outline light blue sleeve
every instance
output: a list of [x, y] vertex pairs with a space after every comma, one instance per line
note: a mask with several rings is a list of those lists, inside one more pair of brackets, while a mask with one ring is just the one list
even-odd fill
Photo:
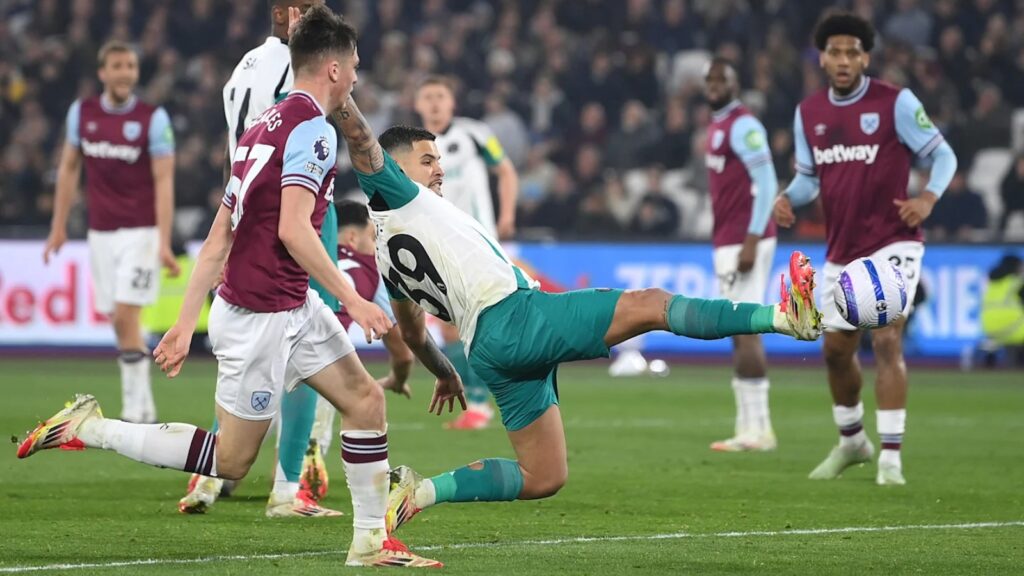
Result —
[[383, 277], [381, 277], [377, 288], [373, 298], [373, 303], [380, 307], [385, 313], [392, 323], [397, 323], [395, 316], [390, 303], [391, 298], [384, 281]]
[[320, 116], [306, 121], [294, 127], [288, 137], [284, 151], [281, 183], [282, 187], [295, 185], [305, 187], [315, 194], [319, 192], [327, 173], [335, 164], [336, 144], [337, 136], [335, 130]]
[[790, 200], [791, 204], [795, 207], [803, 206], [813, 201], [819, 195], [820, 182], [818, 177], [798, 172], [784, 193]]
[[794, 117], [793, 138], [795, 146], [795, 168], [797, 172], [805, 175], [812, 176], [816, 173], [814, 161], [808, 144], [806, 138], [806, 134], [804, 130], [799, 105], [796, 109]]
[[895, 127], [900, 141], [919, 157], [923, 158], [929, 156], [944, 140], [943, 135], [931, 121], [918, 98], [908, 89], [904, 88], [900, 92], [895, 103]]
[[958, 160], [953, 150], [947, 142], [943, 141], [930, 153], [929, 158], [932, 162], [929, 180], [924, 190], [932, 192], [938, 197], [941, 197], [953, 178], [956, 172], [958, 164]]
[[66, 119], [66, 132], [65, 139], [66, 143], [76, 148], [80, 147], [80, 114], [81, 100], [75, 100], [69, 108]]
[[741, 160], [749, 172], [760, 165], [771, 162], [771, 158], [766, 131], [761, 122], [751, 115], [744, 115], [733, 122], [730, 133], [730, 146], [733, 151]]
[[173, 154], [175, 150], [175, 142], [173, 129], [168, 115], [164, 108], [160, 107], [156, 109], [151, 117], [148, 133], [149, 147], [149, 152], [152, 157], [159, 157]]
[[755, 195], [748, 230], [751, 234], [762, 235], [770, 218], [772, 207], [778, 188], [774, 167], [771, 157], [766, 131], [761, 122], [751, 115], [745, 115], [737, 119], [732, 125], [730, 135], [730, 147], [744, 164], [753, 183]]

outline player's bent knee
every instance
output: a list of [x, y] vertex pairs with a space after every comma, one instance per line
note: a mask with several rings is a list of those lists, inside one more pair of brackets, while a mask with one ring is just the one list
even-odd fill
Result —
[[218, 451], [217, 456], [217, 477], [226, 480], [240, 480], [247, 474], [253, 463], [251, 459], [241, 459], [225, 453], [222, 451]]
[[523, 493], [520, 499], [539, 499], [551, 497], [558, 493], [562, 487], [566, 484], [568, 475], [566, 470], [561, 472], [540, 477], [535, 476], [531, 478], [529, 483], [524, 486]]

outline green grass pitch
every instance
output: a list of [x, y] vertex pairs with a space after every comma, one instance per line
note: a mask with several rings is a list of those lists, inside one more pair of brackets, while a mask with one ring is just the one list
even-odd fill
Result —
[[[570, 482], [555, 498], [532, 502], [444, 505], [425, 512], [398, 533], [413, 549], [444, 561], [449, 574], [876, 574], [1020, 574], [1024, 563], [1024, 383], [1021, 373], [974, 373], [913, 369], [904, 463], [907, 487], [875, 487], [873, 465], [853, 469], [836, 482], [812, 482], [805, 477], [836, 441], [822, 367], [772, 370], [771, 409], [781, 448], [770, 454], [715, 454], [707, 446], [731, 431], [733, 410], [728, 367], [674, 366], [670, 378], [609, 379], [602, 364], [562, 367], [559, 380], [570, 458]], [[0, 455], [0, 574], [348, 574], [376, 572], [342, 568], [350, 531], [350, 518], [270, 520], [262, 516], [273, 464], [270, 442], [234, 498], [221, 501], [205, 516], [183, 517], [175, 511], [187, 479], [185, 474], [142, 466], [112, 453], [48, 451], [18, 462], [13, 444]], [[18, 437], [80, 390], [96, 394], [110, 417], [119, 414], [117, 370], [113, 360], [20, 360], [0, 359], [0, 431]], [[429, 475], [484, 457], [513, 456], [500, 426], [479, 432], [447, 432], [426, 409], [431, 384], [423, 368], [416, 369], [413, 400], [389, 395], [391, 464], [406, 463]], [[177, 381], [156, 380], [155, 389], [162, 420], [210, 424], [215, 366], [209, 361], [191, 361]], [[333, 480], [327, 505], [350, 511], [338, 454], [329, 461]], [[873, 395], [868, 387], [866, 428], [876, 440]]]

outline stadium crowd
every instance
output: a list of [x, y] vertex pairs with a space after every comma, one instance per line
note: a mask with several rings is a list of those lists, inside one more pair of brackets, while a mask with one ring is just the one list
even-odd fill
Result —
[[[419, 123], [410, 106], [417, 83], [429, 73], [449, 74], [458, 82], [460, 115], [481, 118], [493, 127], [520, 173], [519, 225], [522, 236], [609, 238], [640, 234], [650, 238], [707, 239], [711, 226], [703, 154], [709, 110], [701, 95], [703, 65], [712, 53], [731, 59], [740, 70], [743, 98], [767, 126], [779, 181], [785, 186], [793, 175], [791, 126], [795, 104], [824, 84], [809, 34], [826, 3], [809, 0], [348, 0], [327, 2], [344, 13], [360, 30], [361, 73], [356, 98], [378, 133], [393, 123]], [[76, 97], [97, 92], [95, 54], [108, 37], [135, 42], [141, 57], [140, 94], [169, 111], [177, 137], [177, 232], [186, 237], [203, 237], [211, 210], [220, 202], [225, 135], [221, 90], [234, 64], [269, 33], [265, 0], [0, 0], [0, 236], [44, 236], [52, 212], [54, 179], [67, 108]], [[930, 238], [955, 242], [1024, 237], [1024, 155], [1024, 104], [1024, 0], [857, 0], [833, 3], [870, 18], [881, 33], [869, 74], [913, 89], [958, 154], [962, 173], [937, 207], [929, 227]], [[804, 238], [823, 238], [823, 222], [812, 204], [789, 233]], [[341, 166], [338, 191], [357, 187], [349, 167]], [[80, 207], [70, 229], [82, 235], [85, 226]]]

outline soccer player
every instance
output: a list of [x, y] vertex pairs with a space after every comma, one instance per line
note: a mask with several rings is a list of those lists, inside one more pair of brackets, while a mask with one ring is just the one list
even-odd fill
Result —
[[[813, 301], [813, 271], [804, 255], [795, 252], [791, 261], [793, 285], [780, 304], [772, 306], [690, 298], [656, 289], [631, 291], [595, 289], [554, 294], [537, 291], [535, 282], [514, 264], [480, 224], [441, 197], [443, 178], [438, 168], [441, 157], [433, 134], [420, 128], [394, 127], [375, 140], [368, 124], [350, 98], [338, 120], [377, 229], [377, 259], [392, 298], [392, 304], [405, 341], [430, 370], [429, 337], [425, 327], [425, 312], [458, 326], [473, 369], [493, 393], [518, 460], [485, 459], [426, 480], [404, 466], [394, 471], [389, 499], [389, 529], [397, 528], [421, 509], [442, 502], [493, 501], [544, 498], [557, 492], [567, 479], [565, 438], [558, 404], [556, 370], [561, 362], [607, 357], [609, 347], [640, 334], [660, 330], [707, 340], [742, 334], [778, 332], [802, 339], [817, 339], [821, 320]], [[458, 380], [439, 375], [429, 409], [438, 414], [464, 398]]]
[[[263, 44], [248, 52], [237, 65], [223, 90], [225, 116], [228, 124], [228, 164], [234, 158], [239, 138], [263, 112], [285, 97], [292, 88], [294, 77], [287, 44], [290, 7], [303, 12], [319, 2], [312, 0], [269, 0], [272, 34]], [[317, 395], [311, 388], [301, 383], [283, 397], [280, 417], [276, 419], [278, 446], [273, 487], [266, 506], [266, 516], [271, 517], [313, 517], [336, 516], [342, 513], [318, 505], [318, 493], [305, 489], [311, 485], [327, 484], [326, 468], [316, 452], [306, 457], [308, 441], [316, 415]], [[179, 500], [179, 510], [183, 513], [205, 513], [222, 492], [234, 488], [223, 479], [193, 475], [189, 480], [186, 495]], [[336, 209], [331, 201], [328, 205], [321, 231], [321, 241], [327, 253], [333, 256], [337, 250]], [[327, 290], [311, 278], [310, 285], [330, 309], [337, 311], [339, 301]], [[230, 177], [230, 167], [227, 167], [226, 179]], [[215, 421], [213, 431], [218, 429]]]
[[104, 88], [101, 96], [76, 100], [67, 111], [66, 137], [58, 169], [54, 215], [42, 258], [47, 264], [66, 242], [68, 212], [77, 193], [83, 164], [86, 172], [90, 260], [95, 310], [108, 316], [114, 328], [119, 355], [122, 395], [121, 417], [128, 422], [156, 422], [156, 410], [150, 383], [150, 361], [140, 322], [141, 308], [156, 301], [159, 287], [158, 271], [162, 263], [173, 277], [180, 272], [171, 247], [174, 200], [173, 182], [174, 162], [174, 134], [165, 109], [143, 102], [133, 93], [139, 78], [138, 55], [126, 44], [115, 40], [102, 45], [98, 55], [98, 76]]
[[[870, 256], [886, 259], [902, 270], [907, 288], [907, 307], [901, 320], [870, 332], [876, 363], [877, 430], [882, 444], [876, 478], [878, 485], [905, 485], [900, 454], [906, 419], [907, 372], [902, 350], [902, 332], [920, 277], [924, 247], [920, 226], [953, 177], [957, 163], [955, 155], [912, 92], [865, 76], [876, 34], [870, 22], [850, 13], [831, 13], [819, 21], [814, 36], [821, 66], [827, 74], [829, 87], [804, 99], [795, 111], [794, 128], [797, 176], [773, 206], [776, 223], [787, 228], [796, 221], [791, 207], [803, 205], [820, 196], [824, 210], [827, 233], [827, 260], [824, 270], [824, 294], [831, 294], [843, 265], [858, 258]], [[809, 477], [813, 479], [834, 479], [851, 465], [871, 461], [875, 451], [863, 428], [862, 375], [856, 354], [861, 333], [841, 317], [832, 298], [824, 298], [825, 333], [823, 351], [833, 403], [833, 415], [840, 434], [839, 443]], [[930, 178], [921, 194], [908, 199], [907, 186], [911, 166], [917, 159], [931, 163]]]
[[[446, 178], [445, 198], [479, 222], [491, 239], [506, 239], [514, 236], [518, 183], [518, 175], [510, 159], [506, 157], [499, 141], [488, 126], [482, 122], [468, 118], [455, 116], [456, 103], [454, 86], [448, 79], [440, 76], [428, 77], [420, 86], [415, 97], [415, 108], [425, 128], [435, 135], [437, 148], [442, 152], [441, 166]], [[442, 333], [445, 343], [444, 351], [458, 371], [466, 389], [468, 409], [445, 426], [452, 429], [480, 429], [487, 426], [494, 416], [486, 385], [473, 373], [456, 329], [451, 324], [442, 324]], [[488, 174], [493, 172], [497, 177], [500, 216], [496, 224]]]
[[[182, 369], [200, 305], [221, 270], [225, 275], [210, 315], [210, 337], [218, 360], [217, 411], [220, 429], [216, 435], [187, 424], [140, 425], [102, 418], [96, 399], [85, 395], [34, 430], [18, 449], [19, 458], [47, 448], [92, 447], [110, 449], [143, 463], [231, 479], [241, 478], [250, 469], [284, 392], [303, 380], [343, 412], [342, 457], [352, 498], [354, 534], [346, 562], [352, 566], [439, 566], [437, 562], [419, 557], [385, 533], [385, 515], [388, 490], [388, 449], [383, 391], [364, 368], [335, 315], [308, 286], [310, 273], [342, 302], [368, 336], [385, 334], [391, 324], [381, 309], [358, 297], [321, 245], [317, 235], [328, 203], [332, 201], [335, 170], [336, 133], [324, 113], [343, 106], [358, 78], [354, 29], [324, 6], [314, 6], [300, 19], [288, 43], [296, 81], [289, 97], [261, 114], [239, 141], [223, 203], [200, 252], [177, 324], [166, 334], [154, 353], [158, 364], [173, 378]], [[447, 377], [449, 386], [459, 388], [458, 376], [440, 352], [430, 369]]]
[[[374, 257], [375, 245], [375, 235], [367, 207], [363, 204], [352, 200], [343, 200], [337, 204], [339, 216], [339, 245], [337, 253], [337, 265], [343, 276], [353, 286], [360, 297], [375, 303], [395, 322], [388, 295]], [[335, 408], [320, 396], [316, 404], [316, 424], [310, 437], [307, 459], [314, 455], [318, 457], [314, 463], [304, 467], [303, 490], [320, 500], [326, 495], [328, 479], [322, 463], [332, 443]], [[408, 380], [413, 364], [414, 356], [402, 339], [400, 330], [392, 327], [382, 339], [390, 358], [390, 373], [377, 381], [382, 388], [411, 398], [411, 389]], [[354, 321], [343, 306], [336, 314], [347, 332]], [[313, 473], [305, 473], [312, 468]]]
[[[708, 133], [706, 161], [714, 222], [713, 235], [713, 263], [722, 296], [732, 301], [763, 302], [776, 246], [776, 230], [770, 217], [778, 186], [764, 127], [738, 100], [739, 86], [735, 69], [727, 60], [716, 58], [710, 62], [705, 75], [705, 96], [713, 111]], [[733, 438], [711, 443], [711, 450], [730, 452], [774, 450], [778, 444], [770, 421], [765, 352], [759, 335], [738, 335], [733, 337], [734, 374], [732, 383], [737, 411]]]

